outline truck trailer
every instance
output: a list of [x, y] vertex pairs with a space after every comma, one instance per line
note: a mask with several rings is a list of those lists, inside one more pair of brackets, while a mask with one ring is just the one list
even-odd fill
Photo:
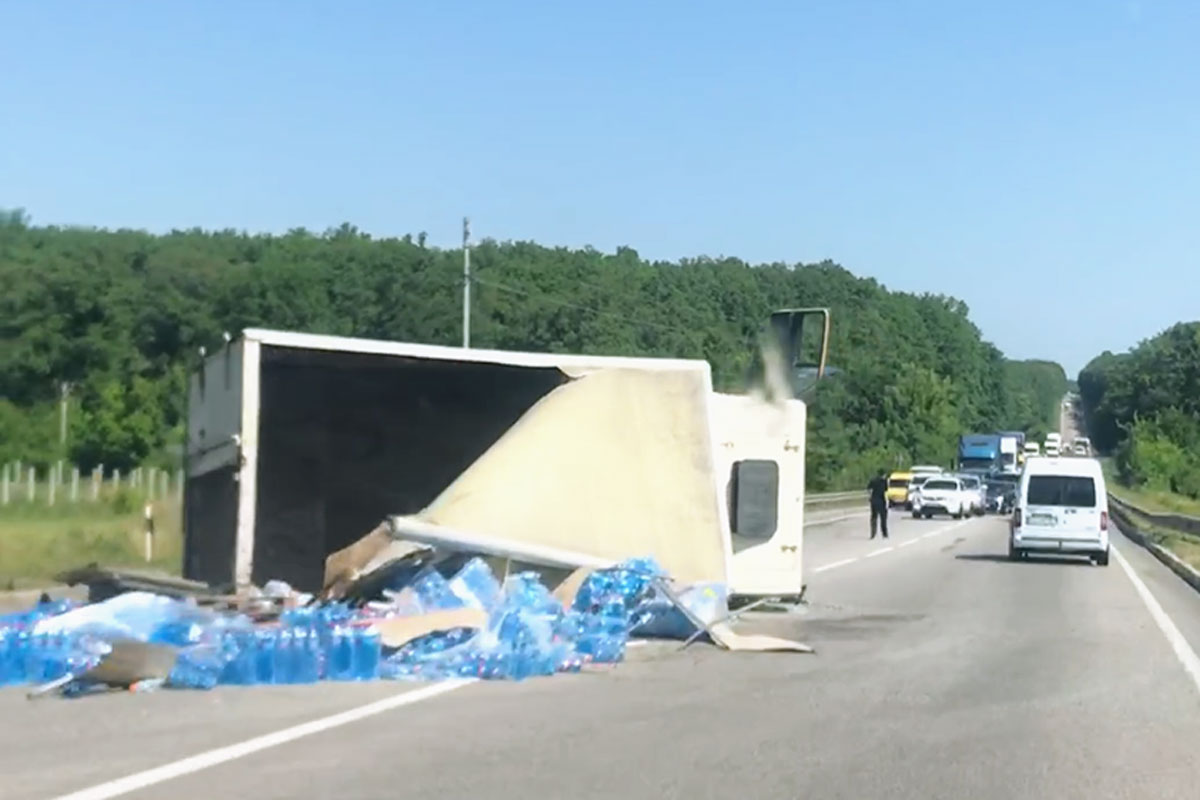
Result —
[[[239, 587], [279, 578], [304, 591], [320, 590], [326, 559], [390, 518], [399, 538], [406, 527], [427, 539], [511, 551], [535, 567], [610, 564], [632, 556], [653, 555], [676, 580], [726, 582], [731, 595], [797, 597], [802, 589], [806, 404], [799, 398], [720, 394], [713, 391], [710, 365], [702, 360], [552, 354], [472, 349], [249, 328], [205, 360], [190, 383], [186, 461], [184, 575], [213, 585]], [[774, 314], [771, 329], [795, 337], [776, 349], [785, 370], [813, 379], [824, 377], [829, 317], [826, 309], [796, 309]], [[794, 346], [806, 321], [818, 331], [818, 355], [803, 363]]]

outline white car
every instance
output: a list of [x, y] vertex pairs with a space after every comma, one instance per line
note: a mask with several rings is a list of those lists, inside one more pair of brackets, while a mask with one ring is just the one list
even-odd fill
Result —
[[1016, 506], [1010, 525], [1009, 558], [1019, 560], [1034, 552], [1088, 556], [1096, 565], [1107, 566], [1109, 561], [1109, 520], [1106, 484], [1099, 460], [1090, 458], [1056, 460], [1030, 460], [1022, 477]]
[[1030, 441], [1025, 443], [1023, 450], [1023, 452], [1026, 458], [1033, 457], [1037, 457], [1041, 455], [1041, 446], [1036, 442]]
[[984, 514], [987, 504], [986, 489], [984, 483], [977, 475], [956, 475], [964, 491], [970, 499], [970, 513], [977, 515]]
[[937, 514], [948, 514], [959, 520], [971, 512], [977, 493], [963, 488], [962, 482], [956, 477], [939, 475], [928, 479], [921, 485], [912, 501], [912, 513], [914, 518], [930, 518]]

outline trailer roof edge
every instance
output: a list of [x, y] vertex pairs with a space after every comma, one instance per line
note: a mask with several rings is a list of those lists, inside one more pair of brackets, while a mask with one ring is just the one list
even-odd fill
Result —
[[243, 338], [270, 346], [457, 361], [484, 362], [518, 366], [578, 369], [609, 368], [648, 369], [711, 372], [710, 363], [701, 359], [687, 359], [544, 353], [469, 348], [284, 331], [258, 328], [247, 328], [242, 331]]

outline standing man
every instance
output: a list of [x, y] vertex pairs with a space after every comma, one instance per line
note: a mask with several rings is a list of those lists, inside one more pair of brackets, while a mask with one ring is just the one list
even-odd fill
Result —
[[871, 514], [870, 519], [871, 533], [870, 538], [874, 540], [878, 529], [881, 525], [883, 538], [889, 538], [888, 529], [888, 507], [886, 495], [887, 486], [886, 471], [881, 468], [877, 474], [868, 484], [867, 488], [870, 494], [870, 504]]

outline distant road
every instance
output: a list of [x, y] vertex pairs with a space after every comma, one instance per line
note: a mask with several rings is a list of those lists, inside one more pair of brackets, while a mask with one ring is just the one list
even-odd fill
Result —
[[1007, 562], [1003, 519], [918, 521], [893, 514], [893, 540], [868, 542], [862, 517], [811, 529], [805, 547], [811, 606], [803, 613], [754, 617], [755, 628], [801, 638], [817, 648], [817, 655], [727, 654], [704, 645], [653, 644], [631, 650], [630, 661], [606, 672], [509, 683], [470, 684], [427, 698], [421, 685], [385, 684], [250, 688], [29, 703], [18, 690], [0, 690], [0, 760], [6, 800], [72, 795], [79, 800], [119, 797], [209, 800], [213, 797], [480, 798], [893, 798], [1177, 798], [1194, 800], [1200, 767], [1200, 692], [1185, 663], [1200, 646], [1200, 597], [1139, 548], [1116, 534], [1117, 556], [1107, 569], [1064, 561]]

